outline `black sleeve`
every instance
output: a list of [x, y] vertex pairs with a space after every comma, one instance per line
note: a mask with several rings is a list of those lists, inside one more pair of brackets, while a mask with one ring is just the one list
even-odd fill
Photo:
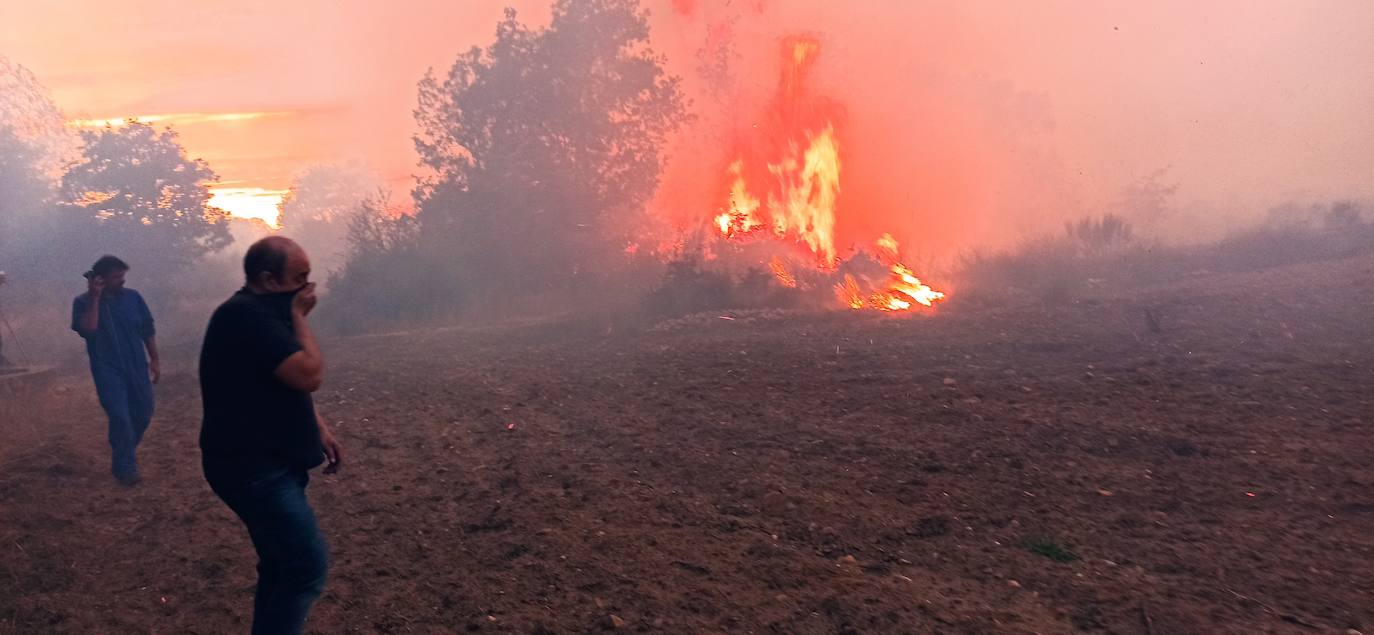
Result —
[[272, 374], [287, 358], [303, 349], [289, 325], [282, 319], [263, 313], [250, 311], [242, 314], [241, 335], [240, 342], [243, 347], [242, 351], [252, 369], [257, 373]]

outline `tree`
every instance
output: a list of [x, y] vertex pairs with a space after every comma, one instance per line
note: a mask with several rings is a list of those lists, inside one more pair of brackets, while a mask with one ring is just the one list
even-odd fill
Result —
[[61, 197], [64, 220], [77, 232], [76, 242], [90, 254], [102, 252], [123, 253], [142, 270], [161, 278], [169, 278], [209, 253], [225, 247], [232, 241], [227, 213], [208, 204], [210, 193], [207, 185], [218, 178], [203, 160], [189, 159], [172, 129], [156, 130], [153, 126], [133, 121], [82, 133], [81, 159], [62, 176]]
[[350, 220], [363, 202], [380, 187], [377, 177], [362, 165], [349, 163], [313, 166], [298, 174], [279, 205], [282, 233], [296, 240], [311, 257], [313, 268], [322, 275], [337, 270], [345, 263]]
[[647, 15], [635, 0], [556, 0], [549, 27], [534, 30], [519, 22], [512, 9], [498, 25], [494, 44], [459, 55], [442, 81], [429, 72], [420, 83], [415, 144], [423, 165], [431, 171], [415, 191], [429, 249], [451, 254], [459, 272], [482, 272], [468, 277], [478, 292], [506, 294], [568, 287], [582, 273], [614, 266], [642, 219], [642, 210], [656, 188], [663, 161], [661, 150], [667, 136], [688, 119], [678, 78], [666, 75], [663, 58], [649, 49]]
[[1168, 168], [1161, 168], [1137, 180], [1126, 187], [1122, 192], [1120, 206], [1124, 216], [1144, 224], [1155, 224], [1175, 214], [1174, 200], [1179, 188], [1178, 182], [1167, 182]]
[[392, 204], [388, 193], [380, 188], [375, 194], [364, 199], [346, 220], [348, 253], [346, 265], [328, 276], [328, 301], [323, 304], [322, 315], [325, 324], [338, 330], [349, 332], [410, 319], [430, 317], [457, 304], [457, 288], [452, 278], [443, 276], [436, 260], [420, 251], [420, 221], [413, 215], [404, 213]]
[[0, 263], [17, 257], [25, 226], [32, 221], [36, 211], [42, 207], [51, 189], [38, 168], [40, 157], [39, 151], [30, 143], [19, 136], [13, 128], [0, 123]]
[[26, 270], [37, 268], [33, 261], [37, 252], [30, 248], [39, 242], [43, 231], [62, 162], [70, 141], [61, 113], [52, 101], [48, 92], [29, 70], [0, 56], [0, 262]]

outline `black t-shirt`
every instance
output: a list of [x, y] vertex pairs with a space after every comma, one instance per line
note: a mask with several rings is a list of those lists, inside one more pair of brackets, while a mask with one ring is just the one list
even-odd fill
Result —
[[294, 333], [290, 310], [293, 294], [255, 294], [244, 288], [218, 307], [212, 316], [202, 346], [199, 368], [204, 414], [200, 440], [205, 468], [246, 473], [283, 467], [306, 470], [323, 463], [323, 450], [310, 394], [292, 389], [276, 378], [273, 371], [290, 356], [303, 349]]

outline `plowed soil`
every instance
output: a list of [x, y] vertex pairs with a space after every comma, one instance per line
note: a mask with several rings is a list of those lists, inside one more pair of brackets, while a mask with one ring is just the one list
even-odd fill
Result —
[[[317, 400], [345, 444], [347, 465], [337, 476], [315, 475], [309, 490], [334, 557], [328, 587], [309, 620], [312, 633], [584, 632], [723, 633], [1298, 633], [1374, 629], [1374, 258], [1362, 258], [1245, 274], [1201, 275], [1186, 281], [1059, 304], [1023, 299], [952, 303], [928, 317], [778, 312], [707, 314], [636, 328], [596, 323], [440, 329], [326, 341], [330, 375]], [[200, 409], [191, 350], [168, 359], [157, 416], [140, 453], [145, 483], [125, 490], [109, 478], [104, 422], [87, 375], [74, 370], [0, 407], [0, 633], [247, 633], [255, 572], [249, 536], [201, 478], [196, 440]]]

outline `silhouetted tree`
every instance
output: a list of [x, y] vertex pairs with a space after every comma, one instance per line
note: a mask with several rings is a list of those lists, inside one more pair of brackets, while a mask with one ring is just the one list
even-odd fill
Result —
[[518, 21], [512, 9], [498, 25], [495, 42], [485, 49], [474, 48], [459, 56], [442, 80], [431, 72], [420, 82], [415, 143], [423, 165], [432, 171], [417, 187], [417, 202], [429, 249], [446, 254], [479, 292], [527, 292], [567, 287], [579, 274], [612, 266], [619, 261], [659, 180], [665, 137], [688, 119], [678, 78], [664, 74], [664, 58], [649, 50], [647, 15], [635, 0], [556, 0], [549, 27], [534, 30]]
[[1123, 216], [1138, 223], [1149, 224], [1157, 223], [1175, 213], [1175, 206], [1174, 202], [1179, 186], [1177, 182], [1167, 180], [1168, 168], [1161, 168], [1137, 180], [1126, 187], [1121, 194], [1120, 209]]
[[64, 153], [70, 145], [62, 114], [53, 103], [47, 91], [26, 68], [0, 56], [0, 268], [9, 267], [23, 272], [22, 278], [42, 267], [36, 261], [40, 252], [34, 248], [49, 229], [52, 199]]
[[130, 121], [122, 125], [84, 132], [81, 157], [61, 179], [62, 220], [74, 244], [92, 254], [103, 252], [122, 253], [143, 272], [155, 277], [169, 278], [209, 253], [227, 246], [232, 240], [226, 212], [209, 205], [210, 194], [207, 184], [218, 178], [203, 160], [189, 159], [171, 129], [157, 130], [151, 125]]
[[325, 324], [346, 332], [430, 316], [460, 304], [458, 284], [438, 266], [438, 259], [422, 252], [420, 246], [420, 220], [413, 215], [404, 213], [393, 204], [385, 190], [380, 190], [365, 199], [347, 219], [348, 235], [347, 263], [328, 277], [328, 294], [321, 310]]

